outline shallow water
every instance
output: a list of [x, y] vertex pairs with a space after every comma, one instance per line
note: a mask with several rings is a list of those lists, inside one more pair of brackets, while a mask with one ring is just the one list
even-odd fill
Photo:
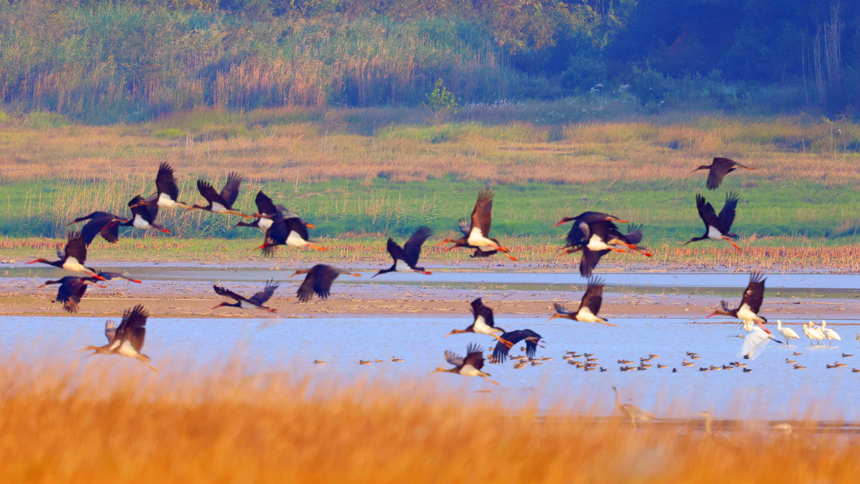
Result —
[[[772, 343], [756, 361], [745, 361], [754, 372], [744, 374], [740, 369], [700, 372], [699, 366], [721, 365], [737, 360], [742, 341], [736, 326], [721, 324], [691, 324], [685, 320], [657, 319], [614, 319], [617, 327], [550, 321], [538, 317], [497, 318], [497, 326], [509, 329], [530, 328], [544, 335], [546, 349], [538, 349], [538, 356], [551, 356], [554, 360], [515, 371], [511, 363], [484, 367], [501, 386], [479, 379], [441, 373], [427, 376], [435, 367], [447, 367], [442, 354], [447, 349], [463, 355], [469, 342], [477, 342], [485, 348], [494, 344], [493, 338], [470, 335], [443, 336], [455, 328], [466, 328], [470, 318], [409, 318], [384, 316], [326, 318], [238, 320], [234, 319], [149, 319], [145, 350], [162, 375], [214, 368], [232, 355], [244, 361], [253, 375], [280, 372], [311, 376], [313, 381], [347, 383], [366, 378], [424, 381], [480, 398], [498, 399], [513, 406], [535, 400], [541, 408], [572, 415], [587, 411], [610, 414], [613, 407], [612, 385], [621, 389], [623, 402], [631, 401], [663, 418], [682, 418], [708, 409], [716, 418], [761, 418], [775, 420], [812, 416], [822, 419], [860, 420], [860, 373], [851, 373], [851, 366], [860, 367], [860, 349], [854, 339], [857, 326], [832, 326], [844, 337], [837, 347], [808, 348], [805, 337], [788, 349]], [[91, 344], [104, 345], [104, 318], [37, 317], [0, 317], [0, 353], [16, 353], [23, 361], [41, 362], [49, 347], [51, 357], [70, 362], [84, 358], [75, 350]], [[562, 358], [566, 350], [594, 353], [608, 372], [585, 372], [567, 364]], [[616, 359], [636, 360], [651, 353], [661, 355], [647, 371], [620, 372]], [[85, 365], [112, 365], [118, 368], [138, 366], [142, 372], [150, 372], [142, 364], [125, 358], [100, 356], [85, 360]], [[688, 350], [701, 355], [693, 369], [679, 365]], [[795, 370], [783, 360], [790, 357], [805, 365], [807, 370]], [[840, 360], [850, 367], [826, 370], [825, 365]], [[358, 365], [358, 359], [378, 359], [385, 361], [368, 366]], [[841, 358], [841, 352], [858, 353], [854, 358]], [[328, 361], [326, 365], [313, 365], [314, 358]], [[392, 355], [406, 360], [402, 363], [391, 363]], [[657, 363], [668, 364], [668, 369], [656, 369]], [[473, 392], [491, 389], [491, 395]]]

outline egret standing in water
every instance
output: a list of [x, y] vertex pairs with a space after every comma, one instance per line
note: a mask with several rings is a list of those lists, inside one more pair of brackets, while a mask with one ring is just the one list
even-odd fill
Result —
[[617, 388], [613, 386], [612, 388], [615, 392], [615, 409], [631, 420], [634, 428], [637, 428], [636, 421], [653, 421], [655, 417], [652, 413], [648, 412], [633, 404], [621, 404], [618, 393]]

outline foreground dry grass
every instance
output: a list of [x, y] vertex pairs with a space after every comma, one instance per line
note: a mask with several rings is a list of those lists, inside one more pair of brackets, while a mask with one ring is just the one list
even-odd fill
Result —
[[209, 376], [168, 377], [129, 370], [100, 371], [96, 364], [76, 371], [46, 364], [33, 365], [13, 362], [0, 366], [0, 481], [7, 482], [343, 482], [513, 482], [770, 483], [803, 482], [855, 483], [860, 475], [856, 436], [833, 431], [797, 432], [790, 437], [767, 429], [722, 428], [727, 434], [713, 437], [696, 430], [698, 421], [673, 427], [644, 427], [635, 432], [626, 422], [601, 419], [563, 420], [540, 418], [527, 409], [515, 415], [492, 403], [463, 407], [456, 396], [445, 396], [367, 385], [342, 390], [310, 391], [307, 384], [276, 375], [243, 379], [235, 368]]

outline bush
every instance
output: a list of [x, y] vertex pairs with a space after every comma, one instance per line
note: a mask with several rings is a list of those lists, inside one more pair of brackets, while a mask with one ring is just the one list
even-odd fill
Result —
[[563, 88], [580, 93], [588, 91], [597, 84], [606, 83], [608, 74], [606, 65], [603, 61], [580, 55], [570, 57], [566, 70], [562, 72], [560, 79], [560, 83]]

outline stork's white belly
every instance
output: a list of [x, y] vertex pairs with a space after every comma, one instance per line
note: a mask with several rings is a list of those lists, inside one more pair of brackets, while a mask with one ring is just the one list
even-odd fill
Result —
[[268, 229], [272, 226], [273, 222], [271, 219], [264, 218], [260, 218], [258, 224], [258, 226], [262, 229]]
[[739, 319], [743, 321], [756, 321], [760, 318], [751, 309], [745, 302], [738, 310], [737, 314]]
[[464, 365], [461, 369], [459, 373], [460, 375], [465, 376], [479, 376], [482, 372], [471, 365]]
[[395, 264], [395, 271], [398, 272], [409, 273], [414, 272], [405, 261], [398, 259]]
[[707, 235], [709, 239], [716, 240], [721, 240], [723, 236], [717, 229], [712, 226], [708, 226], [708, 231]]
[[473, 331], [477, 334], [489, 335], [496, 334], [500, 334], [502, 331], [497, 328], [488, 325], [484, 317], [479, 315], [475, 320], [473, 327]]
[[215, 213], [224, 213], [228, 211], [228, 209], [221, 204], [217, 202], [212, 202], [211, 205], [211, 211]]
[[286, 241], [288, 246], [298, 248], [303, 247], [308, 245], [308, 242], [301, 237], [296, 231], [290, 231]]
[[134, 217], [133, 222], [133, 226], [136, 228], [143, 229], [147, 229], [151, 228], [151, 225], [144, 219], [138, 214], [137, 213]]
[[494, 250], [498, 246], [492, 241], [483, 235], [481, 229], [477, 227], [473, 227], [469, 234], [467, 241], [468, 245], [476, 247], [481, 247], [485, 246], [492, 247]]
[[610, 248], [610, 246], [604, 242], [601, 238], [596, 235], [592, 235], [588, 242], [587, 247], [589, 250], [596, 251], [606, 250]]
[[602, 322], [603, 320], [592, 313], [588, 307], [583, 306], [578, 312], [575, 317], [576, 320], [582, 322], [588, 322], [592, 323], [597, 322]]
[[65, 261], [63, 265], [63, 269], [75, 272], [84, 272], [85, 270], [84, 266], [74, 257], [68, 257]]

